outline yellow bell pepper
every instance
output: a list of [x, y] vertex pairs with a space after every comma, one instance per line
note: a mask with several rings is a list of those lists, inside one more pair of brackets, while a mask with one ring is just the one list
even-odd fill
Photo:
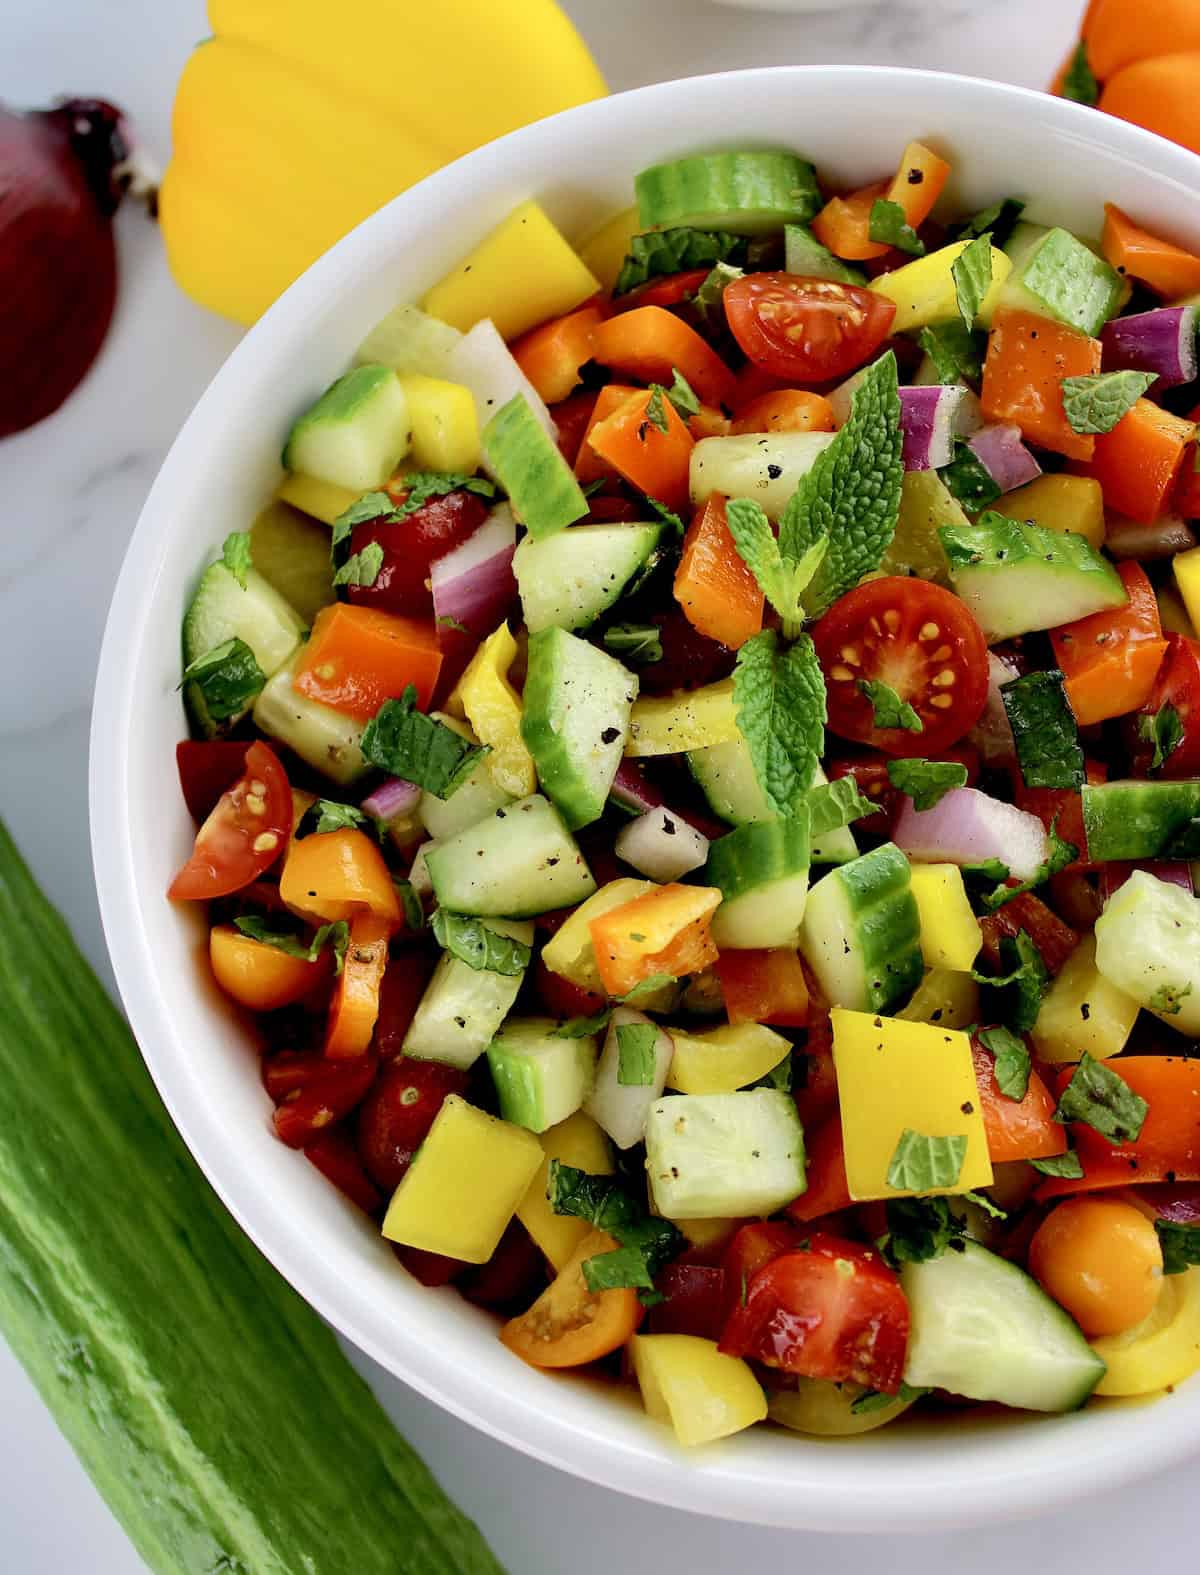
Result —
[[1094, 549], [1101, 549], [1105, 536], [1105, 522], [1103, 490], [1099, 482], [1089, 477], [1054, 474], [1044, 476], [1005, 495], [988, 507], [1014, 520], [1030, 521], [1045, 528], [1082, 535]]
[[447, 711], [467, 719], [480, 742], [491, 746], [492, 753], [485, 759], [496, 785], [516, 798], [528, 796], [537, 790], [535, 765], [521, 735], [522, 702], [506, 676], [517, 652], [516, 642], [505, 621], [478, 649], [447, 702]]
[[632, 709], [628, 744], [625, 753], [630, 756], [652, 756], [678, 753], [728, 742], [741, 736], [737, 727], [732, 678], [723, 680], [679, 695], [640, 698]]
[[953, 864], [914, 864], [911, 869], [911, 890], [920, 915], [922, 953], [927, 967], [969, 972], [982, 945], [982, 933], [967, 896], [960, 867]]
[[478, 468], [480, 457], [480, 435], [475, 400], [469, 389], [462, 385], [417, 373], [401, 375], [400, 382], [406, 396], [411, 432], [411, 455], [416, 469], [471, 474]]
[[1140, 1010], [1139, 1003], [1103, 976], [1096, 967], [1096, 939], [1092, 933], [1082, 938], [1053, 981], [1042, 1002], [1031, 1035], [1039, 1057], [1050, 1063], [1076, 1063], [1086, 1051], [1094, 1060], [1103, 1060], [1118, 1054], [1126, 1044]]
[[579, 247], [579, 255], [585, 264], [599, 280], [605, 290], [612, 291], [628, 252], [633, 235], [642, 231], [637, 207], [634, 206], [616, 215], [589, 236]]
[[[912, 332], [924, 326], [958, 319], [957, 293], [952, 271], [953, 265], [970, 242], [955, 242], [875, 279], [868, 288], [896, 303], [895, 332]], [[977, 320], [979, 327], [989, 327], [1004, 283], [1012, 269], [1011, 259], [1004, 253], [991, 247], [992, 283], [981, 306]]]
[[668, 1073], [667, 1086], [684, 1094], [709, 1094], [733, 1092], [763, 1077], [790, 1053], [790, 1042], [782, 1035], [760, 1024], [744, 1023], [724, 1026], [696, 1034], [688, 1034], [671, 1030], [674, 1052]]
[[191, 54], [178, 85], [173, 118], [174, 153], [160, 192], [160, 218], [172, 270], [180, 286], [201, 304], [244, 323], [252, 323], [295, 278], [343, 235], [401, 191], [466, 152], [519, 126], [605, 93], [604, 81], [567, 17], [552, 0], [522, 0], [519, 28], [508, 9], [489, 0], [443, 0], [431, 7], [380, 5], [377, 0], [289, 0], [285, 16], [276, 0], [208, 0], [212, 35]]
[[895, 1014], [897, 1018], [907, 1021], [929, 1023], [950, 1029], [962, 1029], [980, 1020], [980, 998], [978, 985], [969, 973], [938, 967], [928, 971], [907, 1004]]
[[286, 475], [277, 492], [278, 499], [329, 526], [355, 502], [360, 495], [357, 491], [296, 472]]
[[1189, 619], [1193, 626], [1200, 628], [1200, 547], [1176, 554], [1172, 565], [1177, 587], [1182, 598]]
[[1180, 596], [1173, 586], [1164, 585], [1157, 588], [1156, 595], [1161, 623], [1164, 633], [1175, 633], [1183, 635], [1190, 639], [1196, 638], [1196, 631]]
[[597, 965], [589, 926], [592, 920], [654, 889], [655, 882], [633, 878], [620, 878], [605, 885], [582, 903], [544, 946], [541, 959], [547, 968], [583, 990], [603, 995], [604, 989]]
[[671, 1424], [680, 1443], [690, 1447], [728, 1436], [766, 1418], [767, 1400], [749, 1365], [740, 1359], [720, 1352], [715, 1342], [689, 1335], [635, 1335], [628, 1347], [646, 1411], [652, 1418]]
[[591, 1174], [611, 1174], [613, 1169], [610, 1147], [604, 1133], [592, 1118], [582, 1111], [578, 1112], [538, 1135], [544, 1158], [516, 1212], [517, 1217], [557, 1272], [567, 1264], [592, 1228], [589, 1222], [573, 1216], [555, 1214], [547, 1196], [550, 1161], [555, 1159]]
[[1165, 1276], [1159, 1298], [1153, 1312], [1142, 1323], [1119, 1335], [1106, 1336], [1091, 1342], [1093, 1350], [1107, 1363], [1107, 1371], [1094, 1392], [1099, 1395], [1130, 1396], [1150, 1394], [1179, 1383], [1200, 1369], [1200, 1268], [1192, 1268], [1181, 1274]]

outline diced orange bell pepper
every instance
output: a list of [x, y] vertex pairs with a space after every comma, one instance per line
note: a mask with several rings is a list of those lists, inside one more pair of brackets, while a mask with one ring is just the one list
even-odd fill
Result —
[[589, 925], [598, 971], [608, 996], [623, 997], [642, 982], [660, 975], [675, 978], [698, 972], [716, 962], [719, 954], [710, 934], [711, 917], [723, 898], [719, 889], [673, 883], [648, 892], [592, 920]]
[[886, 245], [870, 241], [869, 234], [871, 211], [875, 202], [887, 197], [891, 183], [882, 179], [843, 197], [833, 197], [813, 219], [812, 230], [818, 241], [838, 257], [852, 262], [882, 257], [889, 249]]
[[592, 356], [595, 329], [601, 320], [601, 312], [595, 306], [586, 306], [528, 331], [511, 345], [511, 352], [521, 369], [545, 402], [549, 405], [565, 399], [578, 384], [580, 369]]
[[325, 1044], [326, 1057], [337, 1059], [363, 1055], [369, 1049], [379, 1011], [381, 985], [388, 959], [388, 942], [392, 925], [370, 912], [360, 910], [350, 921], [350, 933], [342, 968], [330, 1005]]
[[442, 662], [434, 624], [377, 610], [367, 606], [334, 603], [319, 611], [292, 681], [296, 692], [360, 720], [370, 720], [387, 699], [399, 699], [410, 684], [415, 685], [417, 708], [426, 709], [432, 700]]
[[728, 526], [724, 496], [715, 493], [697, 511], [687, 531], [674, 583], [674, 594], [688, 620], [701, 633], [730, 649], [737, 649], [763, 628], [764, 595], [755, 577], [739, 553]]
[[996, 313], [989, 341], [982, 382], [982, 411], [988, 421], [1016, 424], [1029, 442], [1077, 460], [1091, 460], [1096, 438], [1076, 433], [1069, 424], [1063, 404], [1061, 386], [1065, 377], [1094, 374], [1100, 372], [1102, 348], [1100, 342], [1064, 325], [1025, 311], [1003, 310]]
[[1106, 204], [1102, 246], [1104, 256], [1121, 275], [1141, 281], [1161, 296], [1170, 299], [1200, 291], [1200, 258], [1136, 225], [1123, 211], [1112, 204]]
[[661, 399], [662, 415], [666, 423], [666, 432], [649, 417], [647, 408], [653, 395], [642, 389], [619, 405], [614, 412], [592, 427], [583, 444], [634, 487], [675, 511], [687, 503], [691, 451], [695, 444], [685, 424], [668, 399]]
[[734, 375], [702, 337], [668, 309], [651, 305], [621, 313], [600, 324], [594, 335], [594, 359], [622, 373], [670, 387], [675, 369], [683, 376], [701, 401], [716, 406], [730, 401], [734, 387]]
[[840, 1112], [835, 1110], [816, 1130], [806, 1136], [806, 1191], [786, 1208], [785, 1212], [794, 1220], [807, 1222], [852, 1206], [846, 1174]]
[[292, 956], [276, 947], [256, 940], [230, 925], [215, 925], [210, 932], [210, 960], [214, 976], [219, 986], [238, 1003], [255, 1011], [271, 1011], [299, 1000], [312, 992], [329, 973], [330, 953], [326, 949], [314, 960]]
[[1085, 726], [1137, 710], [1147, 700], [1166, 648], [1155, 593], [1141, 566], [1130, 559], [1116, 566], [1129, 598], [1124, 607], [1092, 614], [1050, 632], [1056, 660], [1065, 677], [1066, 693], [1078, 723]]
[[828, 400], [819, 394], [797, 389], [781, 389], [758, 396], [740, 409], [730, 427], [730, 433], [833, 431], [835, 426], [834, 412]]
[[619, 473], [593, 450], [589, 440], [595, 428], [618, 410], [628, 401], [643, 392], [635, 386], [612, 383], [602, 388], [595, 399], [574, 464], [576, 478], [583, 487], [597, 480], [609, 478], [618, 479]]
[[698, 411], [687, 419], [688, 431], [696, 442], [708, 437], [728, 435], [730, 431], [730, 422], [720, 409], [711, 405], [701, 404]]
[[977, 1039], [972, 1039], [972, 1053], [989, 1156], [993, 1163], [1043, 1158], [1064, 1153], [1068, 1147], [1064, 1127], [1054, 1121], [1055, 1101], [1037, 1073], [1031, 1071], [1025, 1096], [1019, 1101], [1002, 1094], [995, 1080], [995, 1056]]
[[785, 948], [765, 950], [729, 950], [721, 954], [716, 964], [729, 1023], [734, 1024], [752, 1022], [788, 1027], [805, 1027], [808, 1021], [810, 995], [797, 951]]
[[364, 908], [388, 924], [393, 932], [402, 925], [402, 910], [392, 877], [377, 846], [364, 832], [350, 828], [312, 835], [291, 843], [280, 877], [280, 897], [286, 906], [301, 917], [320, 923], [351, 919], [358, 910]]
[[1111, 431], [1094, 438], [1095, 451], [1087, 472], [1102, 483], [1106, 507], [1146, 525], [1155, 522], [1165, 512], [1189, 445], [1195, 435], [1195, 425], [1142, 397]]

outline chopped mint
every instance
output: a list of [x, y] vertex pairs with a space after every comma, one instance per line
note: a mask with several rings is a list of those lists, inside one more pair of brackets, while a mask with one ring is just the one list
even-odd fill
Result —
[[944, 1197], [914, 1197], [888, 1200], [886, 1204], [887, 1234], [881, 1244], [881, 1251], [894, 1268], [905, 1262], [919, 1263], [931, 1260], [957, 1244], [961, 1251], [961, 1242], [965, 1233], [962, 1222], [951, 1210], [948, 1200]]
[[1111, 1067], [1084, 1052], [1074, 1074], [1059, 1100], [1054, 1119], [1062, 1124], [1077, 1121], [1088, 1125], [1114, 1145], [1137, 1141], [1150, 1106]]
[[874, 727], [881, 729], [900, 729], [915, 733], [924, 732], [924, 725], [914, 708], [886, 683], [880, 680], [858, 680], [857, 687], [872, 706]]
[[222, 563], [238, 582], [242, 589], [246, 589], [248, 572], [252, 566], [251, 535], [245, 531], [231, 532], [225, 539], [222, 548]]
[[723, 263], [738, 264], [746, 260], [748, 245], [747, 237], [718, 231], [712, 233], [684, 226], [632, 236], [630, 250], [617, 278], [613, 294], [617, 296], [625, 294], [653, 278]]
[[646, 501], [655, 514], [665, 523], [675, 530], [681, 539], [685, 534], [685, 526], [680, 516], [658, 500], [652, 497], [647, 497]]
[[654, 1082], [656, 1057], [656, 1048], [659, 1031], [653, 1024], [641, 1023], [617, 1024], [616, 1032], [618, 1056], [617, 1083], [626, 1086], [648, 1086]]
[[971, 241], [953, 263], [951, 269], [959, 311], [966, 329], [971, 331], [992, 283], [992, 245], [990, 235], [984, 234]]
[[239, 638], [234, 637], [199, 657], [185, 668], [182, 676], [184, 684], [194, 684], [199, 693], [206, 715], [215, 723], [226, 721], [243, 713], [265, 685], [266, 677], [259, 666], [250, 647]]
[[362, 829], [368, 825], [368, 818], [360, 808], [328, 799], [319, 799], [306, 810], [297, 827], [297, 836], [301, 837], [313, 834], [320, 834], [349, 829]]
[[350, 555], [333, 576], [333, 584], [337, 586], [345, 585], [367, 587], [374, 586], [384, 562], [384, 551], [380, 542], [370, 542], [360, 552]]
[[743, 269], [724, 262], [718, 262], [698, 288], [692, 302], [706, 323], [710, 320], [710, 313], [722, 306], [724, 291], [729, 284], [744, 276]]
[[1191, 983], [1181, 986], [1164, 983], [1154, 991], [1148, 1003], [1151, 1010], [1167, 1016], [1177, 1016], [1182, 1009], [1182, 1001], [1192, 993]]
[[887, 1174], [887, 1185], [895, 1189], [921, 1193], [955, 1187], [966, 1155], [967, 1139], [965, 1134], [931, 1136], [905, 1127], [890, 1163]]
[[662, 661], [663, 651], [660, 628], [653, 624], [638, 625], [622, 624], [610, 626], [601, 637], [605, 648], [617, 655], [624, 665], [638, 667]]
[[1001, 1094], [1017, 1103], [1026, 1097], [1031, 1071], [1031, 1055], [1024, 1041], [1002, 1025], [981, 1029], [978, 1034], [979, 1042], [994, 1055], [994, 1077]]
[[770, 808], [779, 816], [796, 814], [812, 785], [823, 750], [826, 698], [824, 680], [811, 639], [805, 635], [785, 650], [778, 651], [778, 635], [766, 629], [740, 646], [734, 674], [734, 694], [737, 726], [748, 746], [756, 777]]
[[341, 920], [321, 926], [308, 942], [294, 933], [279, 928], [266, 919], [251, 914], [234, 919], [235, 927], [246, 936], [296, 958], [311, 962], [316, 961], [328, 945], [333, 950], [335, 973], [340, 975], [349, 938], [349, 927], [347, 921]]
[[672, 370], [672, 385], [666, 392], [666, 396], [683, 420], [698, 413], [700, 409], [700, 400], [682, 374], [673, 365]]
[[785, 638], [796, 638], [805, 620], [800, 597], [819, 569], [828, 549], [829, 537], [821, 536], [794, 557], [786, 548], [787, 539], [782, 529], [778, 540], [764, 511], [755, 501], [734, 498], [726, 505], [726, 519], [738, 553], [750, 569], [764, 595], [779, 614], [782, 621]]
[[416, 512], [432, 499], [459, 490], [465, 490], [486, 499], [494, 499], [497, 491], [495, 484], [487, 478], [459, 473], [423, 472], [406, 473], [400, 480], [398, 486], [407, 489], [407, 495], [394, 511], [394, 518], [402, 519]]
[[1182, 741], [1184, 732], [1178, 709], [1168, 702], [1163, 705], [1153, 714], [1140, 717], [1138, 723], [1138, 736], [1144, 741], [1153, 744], [1153, 754], [1150, 764], [1150, 770], [1155, 771], [1160, 769]]
[[1062, 380], [1062, 401], [1069, 425], [1078, 434], [1102, 434], [1110, 432], [1146, 392], [1156, 380], [1156, 373], [1126, 370], [1069, 377]]
[[649, 1215], [643, 1205], [626, 1192], [618, 1179], [610, 1176], [594, 1176], [552, 1158], [549, 1169], [547, 1196], [555, 1213], [581, 1218], [612, 1235], [619, 1242], [618, 1250], [585, 1259], [581, 1269], [590, 1291], [629, 1287], [653, 1290], [653, 1276], [686, 1246], [686, 1238], [670, 1221]]
[[974, 514], [995, 502], [1002, 494], [989, 472], [964, 440], [955, 440], [953, 459], [937, 473], [949, 491], [968, 513]]
[[522, 977], [530, 961], [531, 949], [527, 943], [500, 934], [477, 918], [450, 912], [440, 908], [433, 914], [432, 929], [434, 937], [443, 949], [472, 969], [510, 978]]
[[676, 983], [675, 977], [667, 974], [658, 974], [649, 977], [636, 985], [619, 1000], [624, 1004], [634, 1004], [653, 995], [665, 987]]
[[926, 247], [914, 228], [908, 223], [906, 214], [899, 203], [881, 198], [874, 201], [869, 218], [869, 238], [872, 242], [896, 248], [917, 257], [925, 255]]
[[1080, 41], [1063, 79], [1060, 96], [1088, 106], [1098, 105], [1100, 93], [1100, 85], [1090, 65], [1085, 42]]
[[810, 814], [810, 833], [813, 840], [840, 829], [865, 816], [874, 813], [878, 807], [860, 791], [856, 779], [849, 774], [810, 789], [805, 800]]
[[410, 684], [400, 699], [386, 701], [367, 725], [361, 741], [362, 752], [369, 762], [390, 775], [401, 777], [446, 800], [463, 784], [490, 751], [490, 747], [471, 745], [452, 730], [416, 709], [416, 688]]
[[964, 878], [986, 880], [994, 882], [1006, 882], [1010, 877], [1009, 868], [999, 859], [991, 858], [972, 864], [965, 864], [961, 866]]
[[414, 932], [422, 931], [425, 926], [425, 913], [420, 899], [409, 880], [393, 876], [393, 884], [399, 897], [404, 915], [407, 929]]
[[966, 785], [968, 775], [966, 767], [960, 763], [935, 761], [917, 758], [891, 760], [887, 762], [887, 773], [892, 786], [911, 797], [915, 811], [922, 812], [933, 809], [947, 792]]
[[982, 376], [986, 336], [965, 328], [960, 320], [923, 327], [918, 334], [918, 344], [930, 360], [937, 375], [938, 382], [944, 385], [960, 385], [978, 383]]
[[1159, 1219], [1154, 1222], [1162, 1251], [1164, 1275], [1172, 1275], [1186, 1272], [1190, 1268], [1200, 1266], [1200, 1225]]
[[974, 1190], [969, 1190], [959, 1195], [964, 1202], [969, 1202], [981, 1210], [991, 1218], [999, 1220], [1004, 1220], [1008, 1218], [1008, 1212], [999, 1206], [985, 1194]]
[[666, 391], [660, 384], [650, 384], [650, 395], [645, 407], [645, 420], [663, 434], [670, 432], [670, 423], [666, 407]]
[[993, 245], [1002, 249], [1025, 210], [1025, 202], [1011, 197], [1007, 197], [975, 214], [953, 233], [953, 240], [967, 240], [990, 233]]
[[1082, 786], [1086, 775], [1083, 751], [1079, 742], [1078, 727], [1066, 693], [1064, 674], [1056, 669], [1028, 673], [1000, 686], [1000, 694], [1012, 731], [1022, 778], [1026, 787], [1077, 790]]
[[1079, 857], [1079, 848], [1059, 836], [1056, 829], [1057, 818], [1047, 833], [1049, 848], [1047, 859], [1038, 867], [1030, 878], [1015, 885], [1007, 885], [1007, 872], [1002, 883], [991, 892], [983, 895], [979, 901], [986, 912], [994, 912], [1016, 898], [1032, 890], [1063, 870]]
[[378, 519], [395, 519], [395, 506], [390, 496], [385, 491], [373, 491], [363, 495], [338, 516], [333, 525], [331, 539], [331, 553], [336, 557], [338, 548], [350, 537], [355, 526]]
[[899, 1402], [911, 1403], [930, 1391], [926, 1388], [915, 1388], [902, 1381], [897, 1392], [890, 1394], [872, 1390], [866, 1390], [851, 1403], [850, 1412], [854, 1415], [869, 1414], [883, 1410]]
[[1000, 941], [1001, 964], [1010, 970], [1007, 974], [991, 976], [972, 969], [972, 976], [977, 982], [1003, 992], [1002, 1003], [1006, 1009], [998, 1013], [1018, 1034], [1029, 1031], [1036, 1021], [1042, 1000], [1049, 986], [1049, 973], [1035, 942], [1026, 930], [1021, 929], [1015, 938], [1004, 936]]
[[607, 1027], [613, 1008], [606, 1006], [593, 1015], [577, 1017], [566, 1020], [553, 1030], [551, 1037], [573, 1039], [590, 1037]]
[[1036, 1170], [1047, 1176], [1068, 1179], [1081, 1179], [1084, 1174], [1083, 1166], [1076, 1151], [1069, 1149], [1062, 1154], [1029, 1160], [1029, 1162]]

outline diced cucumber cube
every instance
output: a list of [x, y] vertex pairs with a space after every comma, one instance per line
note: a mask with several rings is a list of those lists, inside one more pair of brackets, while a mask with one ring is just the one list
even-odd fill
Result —
[[509, 1019], [495, 1036], [487, 1050], [489, 1067], [497, 1090], [503, 1118], [538, 1134], [566, 1119], [581, 1107], [590, 1089], [595, 1070], [597, 1045], [594, 1035], [575, 1038], [556, 1035], [559, 1024], [550, 1018]]
[[294, 689], [293, 678], [299, 657], [298, 653], [270, 678], [255, 702], [252, 713], [255, 724], [262, 732], [284, 744], [316, 770], [335, 782], [346, 786], [368, 772], [368, 765], [360, 749], [364, 728], [358, 720], [299, 693]]
[[594, 892], [597, 886], [584, 859], [556, 809], [542, 795], [534, 794], [497, 810], [486, 819], [443, 841], [427, 858], [429, 872], [439, 904], [451, 911], [479, 916], [526, 917], [577, 904]]
[[667, 1096], [650, 1106], [645, 1131], [649, 1183], [656, 1210], [668, 1219], [735, 1218], [769, 1215], [800, 1195], [806, 1187], [804, 1138], [795, 1103], [788, 1094], [765, 1088], [724, 1094]]
[[409, 429], [406, 400], [397, 375], [387, 366], [376, 364], [357, 367], [336, 381], [293, 425], [281, 458], [285, 469], [299, 471], [316, 479], [362, 492], [384, 485], [409, 447]]
[[831, 871], [809, 891], [800, 946], [831, 1004], [857, 1011], [884, 1012], [915, 988], [923, 976], [919, 912], [911, 891], [909, 860], [890, 842]]
[[724, 899], [713, 920], [711, 934], [720, 950], [796, 947], [808, 895], [810, 851], [809, 815], [802, 805], [803, 812], [794, 818], [748, 823], [710, 845], [704, 881], [721, 889]]
[[[518, 997], [523, 975], [504, 976], [485, 970], [475, 969], [449, 953], [443, 953], [416, 1011], [402, 1045], [403, 1052], [415, 1058], [441, 1062], [464, 1070], [470, 1067], [488, 1046]], [[487, 921], [487, 927], [499, 934], [529, 945], [534, 941], [533, 924], [495, 919]]]
[[616, 602], [653, 559], [663, 528], [658, 524], [617, 524], [613, 525], [582, 525], [539, 539], [527, 534], [516, 550], [513, 566], [530, 635], [552, 626], [570, 630], [587, 627]]
[[517, 394], [494, 414], [480, 433], [488, 468], [507, 492], [514, 514], [534, 539], [548, 536], [563, 529], [589, 513], [588, 503], [571, 469], [523, 395]]

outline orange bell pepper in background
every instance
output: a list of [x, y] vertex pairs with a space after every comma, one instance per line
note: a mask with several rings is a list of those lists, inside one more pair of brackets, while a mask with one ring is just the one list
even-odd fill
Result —
[[427, 710], [435, 691], [442, 660], [433, 623], [392, 614], [365, 606], [335, 603], [319, 611], [308, 642], [303, 650], [292, 683], [298, 693], [363, 721], [371, 719], [387, 699], [400, 699], [410, 683], [417, 689], [416, 707]]
[[1091, 69], [1103, 83], [1123, 68], [1144, 59], [1200, 48], [1200, 11], [1193, 0], [1155, 0], [1149, 5], [1143, 0], [1092, 0], [1083, 19], [1082, 35]]
[[[1186, 52], [1168, 54], [1138, 61], [1117, 73], [1104, 87], [1098, 107], [1104, 112], [1145, 128], [1200, 154], [1200, 97], [1195, 89], [1200, 76], [1200, 48]], [[1153, 13], [1154, 6], [1147, 6], [1137, 14], [1140, 28], [1142, 15]]]
[[1111, 203], [1105, 205], [1105, 223], [1102, 236], [1102, 248], [1105, 258], [1120, 274], [1140, 281], [1168, 300], [1200, 291], [1200, 258], [1140, 228], [1120, 209]]
[[1142, 567], [1132, 560], [1116, 566], [1129, 598], [1124, 607], [1092, 614], [1050, 632], [1055, 658], [1065, 677], [1067, 697], [1078, 722], [1084, 726], [1126, 714], [1144, 705], [1166, 650], [1155, 593]]
[[869, 240], [870, 215], [875, 201], [886, 198], [890, 185], [889, 181], [881, 180], [846, 195], [830, 199], [812, 221], [812, 230], [818, 241], [836, 256], [851, 261], [867, 260], [884, 255], [889, 247]]
[[972, 1039], [972, 1054], [990, 1160], [995, 1163], [1046, 1157], [1064, 1153], [1068, 1146], [1064, 1127], [1053, 1120], [1056, 1102], [1036, 1072], [1031, 1072], [1025, 1096], [1019, 1102], [1002, 1094], [995, 1080], [994, 1055], [976, 1039]]
[[1097, 436], [1088, 473], [1101, 482], [1107, 507], [1141, 523], [1152, 524], [1165, 512], [1188, 445], [1195, 437], [1196, 426], [1142, 397], [1111, 431]]
[[677, 511], [687, 504], [690, 458], [694, 442], [683, 420], [665, 397], [660, 401], [667, 428], [665, 432], [648, 417], [648, 406], [653, 395], [647, 390], [636, 390], [610, 414], [591, 428], [582, 445], [618, 474], [648, 496]]
[[833, 431], [835, 426], [834, 413], [829, 401], [819, 394], [797, 389], [781, 389], [760, 395], [741, 408], [729, 429], [732, 434], [771, 432]]
[[332, 1059], [363, 1055], [369, 1049], [379, 1011], [381, 985], [388, 959], [388, 941], [393, 925], [369, 911], [358, 911], [350, 922], [350, 934], [342, 969], [330, 1004], [324, 1054]]
[[835, 1110], [820, 1126], [810, 1133], [806, 1132], [806, 1166], [807, 1186], [805, 1192], [784, 1210], [792, 1219], [804, 1223], [851, 1206], [845, 1167], [844, 1148], [840, 1113]]
[[580, 369], [592, 356], [595, 329], [601, 320], [601, 312], [595, 306], [586, 306], [533, 329], [523, 335], [509, 347], [521, 369], [545, 402], [551, 404], [564, 400], [578, 384]]
[[731, 1024], [752, 1022], [787, 1027], [807, 1026], [809, 1013], [809, 992], [797, 951], [784, 949], [728, 950], [720, 955], [715, 966], [721, 986], [728, 1019]]
[[238, 1003], [256, 1011], [271, 1011], [300, 1000], [311, 992], [328, 975], [331, 955], [326, 949], [314, 961], [292, 956], [278, 948], [256, 940], [229, 925], [215, 925], [211, 931], [209, 941], [210, 962], [217, 984]]
[[609, 997], [625, 996], [643, 981], [661, 975], [677, 978], [699, 971], [716, 962], [719, 953], [709, 934], [711, 919], [722, 899], [719, 889], [673, 883], [648, 892], [592, 920], [589, 925], [598, 971]]
[[996, 313], [988, 345], [981, 394], [984, 417], [991, 422], [1016, 424], [1029, 442], [1077, 460], [1091, 460], [1097, 439], [1075, 433], [1069, 424], [1062, 401], [1061, 385], [1063, 378], [1100, 372], [1102, 344], [1074, 329], [1024, 311], [1003, 310]]
[[280, 897], [286, 906], [301, 917], [320, 923], [349, 920], [362, 908], [387, 923], [393, 932], [402, 926], [402, 913], [395, 885], [377, 845], [363, 832], [352, 828], [311, 835], [291, 843], [280, 877]]
[[713, 406], [730, 402], [734, 387], [733, 373], [702, 338], [671, 311], [657, 306], [644, 306], [615, 316], [597, 326], [594, 338], [594, 360], [624, 374], [670, 387], [676, 369], [686, 380], [700, 400]]
[[737, 649], [763, 628], [764, 595], [755, 577], [738, 552], [727, 522], [724, 496], [714, 493], [696, 513], [687, 531], [674, 583], [674, 594], [689, 622], [701, 633], [730, 649]]

